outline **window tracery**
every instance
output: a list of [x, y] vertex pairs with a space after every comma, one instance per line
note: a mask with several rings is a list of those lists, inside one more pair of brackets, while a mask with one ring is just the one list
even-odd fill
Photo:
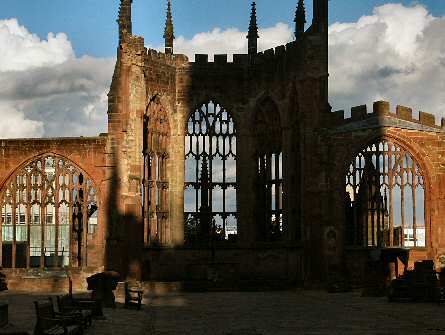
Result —
[[346, 176], [346, 235], [347, 243], [351, 245], [389, 247], [426, 247], [425, 208], [425, 194], [424, 179], [420, 166], [411, 154], [392, 140], [384, 140], [369, 146], [356, 156], [350, 166]]
[[144, 181], [145, 185], [144, 190], [144, 214], [146, 243], [159, 244], [165, 244], [167, 241], [168, 199], [168, 189], [169, 185], [166, 172], [168, 157], [168, 147], [170, 132], [170, 127], [167, 112], [161, 103], [158, 96], [149, 105], [144, 120]]
[[283, 166], [282, 143], [282, 135], [278, 108], [270, 98], [265, 98], [257, 106], [254, 121], [254, 137], [256, 148], [257, 172], [256, 186], [257, 190], [256, 195], [257, 204], [256, 206], [258, 226], [258, 240], [277, 240], [282, 237], [283, 229]]
[[5, 185], [1, 194], [2, 263], [4, 267], [54, 267], [74, 265], [73, 256], [78, 256], [79, 251], [73, 250], [75, 238], [71, 231], [74, 226], [74, 209], [78, 203], [83, 216], [76, 224], [85, 233], [82, 244], [86, 244], [87, 235], [95, 234], [98, 221], [97, 191], [91, 179], [84, 180], [84, 173], [76, 166], [64, 158], [51, 154], [46, 154], [36, 158], [13, 175]]
[[236, 186], [236, 128], [235, 123], [230, 113], [220, 105], [210, 100], [194, 111], [188, 119], [185, 140], [185, 158], [186, 162], [185, 173], [185, 224], [186, 240], [190, 243], [198, 239], [205, 240], [211, 235], [220, 240], [231, 240], [236, 238], [238, 230], [237, 223]]

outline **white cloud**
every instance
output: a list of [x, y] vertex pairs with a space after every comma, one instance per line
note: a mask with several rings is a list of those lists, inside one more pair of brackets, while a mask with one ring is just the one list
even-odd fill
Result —
[[8, 20], [0, 20], [0, 44], [2, 47], [2, 51], [0, 54], [0, 72], [9, 71], [21, 71], [42, 66], [49, 66], [62, 63], [69, 59], [74, 58], [74, 51], [65, 33], [55, 34], [49, 33], [46, 40], [41, 40], [36, 35], [32, 34], [24, 27], [19, 25], [17, 19], [10, 19]]
[[[195, 54], [209, 54], [209, 59], [212, 60], [214, 54], [230, 54], [229, 60], [231, 60], [233, 54], [243, 54], [247, 52], [247, 32], [243, 32], [235, 28], [231, 28], [224, 30], [216, 28], [209, 32], [204, 32], [196, 34], [193, 38], [188, 40], [181, 36], [175, 40], [175, 53], [181, 53], [187, 55], [193, 62]], [[258, 41], [258, 49], [261, 51], [281, 45], [285, 44], [293, 39], [293, 33], [291, 29], [287, 24], [281, 23], [277, 23], [274, 27], [266, 28], [259, 30], [260, 39]]]
[[107, 96], [112, 76], [114, 64], [114, 59], [101, 59], [85, 56], [81, 58], [76, 58], [71, 43], [65, 34], [48, 34], [47, 40], [43, 40], [31, 33], [24, 27], [19, 25], [16, 19], [0, 20], [0, 45], [4, 46], [0, 55], [0, 115], [3, 123], [14, 127], [0, 127], [0, 138], [55, 136], [93, 136], [106, 131], [107, 127]]
[[[334, 108], [348, 110], [352, 105], [370, 104], [377, 99], [389, 100], [393, 105], [400, 104], [444, 116], [445, 110], [445, 44], [445, 17], [434, 17], [422, 6], [404, 6], [400, 4], [389, 4], [375, 8], [372, 14], [352, 23], [335, 23], [329, 28], [330, 101]], [[101, 59], [90, 57], [76, 58], [71, 43], [65, 33], [49, 34], [46, 40], [41, 39], [19, 24], [16, 19], [0, 20], [0, 46], [4, 46], [0, 55], [0, 115], [2, 122], [0, 137], [68, 136], [93, 135], [106, 131], [107, 94], [112, 76], [114, 59]], [[247, 53], [247, 33], [234, 28], [223, 30], [216, 28], [211, 31], [197, 34], [192, 39], [178, 38], [175, 43], [175, 52], [187, 54], [192, 61], [195, 53], [208, 53], [211, 60], [213, 54]], [[291, 26], [279, 22], [273, 27], [260, 30], [259, 49], [263, 50], [289, 42], [293, 39]]]
[[421, 5], [407, 7], [400, 4], [388, 4], [375, 8], [372, 15], [362, 17], [355, 23], [335, 23], [329, 27], [330, 100], [334, 108], [348, 110], [352, 106], [364, 104], [371, 105], [373, 101], [381, 99], [391, 101], [393, 108], [398, 104], [413, 107], [415, 111], [422, 110], [432, 113], [439, 117], [445, 116], [445, 80], [445, 38], [443, 34], [445, 30], [445, 18], [434, 17]]

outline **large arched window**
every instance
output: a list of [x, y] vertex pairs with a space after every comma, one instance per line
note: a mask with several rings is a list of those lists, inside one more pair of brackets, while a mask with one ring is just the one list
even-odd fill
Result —
[[170, 132], [170, 128], [169, 121], [166, 110], [161, 103], [158, 96], [149, 104], [144, 120], [144, 180], [145, 184], [144, 191], [144, 201], [145, 243], [163, 244], [167, 243], [168, 198], [168, 184], [166, 171], [168, 156], [168, 147]]
[[97, 191], [92, 181], [76, 166], [64, 158], [51, 154], [47, 154], [38, 157], [15, 173], [7, 182], [1, 192], [2, 267], [59, 267], [73, 265], [86, 265], [84, 255], [88, 234], [93, 235], [97, 231], [98, 219]]
[[257, 163], [256, 194], [256, 221], [258, 230], [257, 240], [278, 240], [282, 237], [283, 229], [283, 166], [282, 143], [282, 135], [279, 112], [277, 107], [271, 98], [266, 98], [258, 102], [253, 124], [254, 126], [253, 130]]
[[185, 139], [185, 157], [186, 161], [185, 174], [185, 225], [186, 241], [191, 242], [197, 239], [206, 240], [213, 231], [213, 236], [219, 239], [234, 239], [237, 234], [236, 180], [236, 130], [235, 123], [230, 113], [217, 103], [209, 102], [192, 112], [188, 120]]
[[384, 140], [369, 146], [357, 155], [351, 164], [346, 176], [346, 240], [349, 245], [391, 247], [426, 247], [425, 211], [425, 196], [424, 179], [420, 166], [409, 152], [391, 140]]

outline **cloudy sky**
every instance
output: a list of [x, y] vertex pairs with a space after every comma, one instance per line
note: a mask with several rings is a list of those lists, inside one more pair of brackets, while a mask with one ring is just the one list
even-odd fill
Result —
[[[106, 130], [106, 97], [112, 74], [117, 43], [117, 29], [116, 20], [118, 0], [38, 1], [20, 0], [1, 0], [0, 6], [0, 138], [95, 135]], [[343, 0], [331, 0], [329, 40], [330, 48], [330, 101], [335, 109], [347, 109], [351, 106], [365, 103], [371, 105], [373, 100], [382, 99], [391, 101], [392, 105], [402, 104], [433, 113], [439, 118], [445, 114], [445, 0], [402, 1], [366, 0], [357, 1]], [[193, 53], [239, 53], [247, 50], [246, 32], [250, 8], [248, 0], [173, 0], [176, 34], [176, 52], [182, 52], [192, 57]], [[297, 0], [257, 0], [260, 30], [260, 48], [265, 49], [292, 40], [292, 20]], [[161, 48], [165, 3], [158, 0], [134, 0], [134, 33], [145, 36], [146, 46]], [[307, 1], [308, 16], [311, 17], [311, 1]]]

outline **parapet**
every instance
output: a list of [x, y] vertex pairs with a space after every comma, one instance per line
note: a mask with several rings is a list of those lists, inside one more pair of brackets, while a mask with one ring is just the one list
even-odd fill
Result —
[[159, 62], [164, 63], [168, 65], [175, 66], [183, 64], [188, 62], [188, 60], [187, 56], [180, 54], [168, 54], [152, 49], [146, 49], [146, 58], [148, 61], [155, 62]]
[[399, 105], [396, 106], [395, 112], [391, 112], [390, 103], [386, 101], [378, 101], [373, 103], [373, 110], [369, 113], [366, 105], [355, 106], [351, 108], [351, 117], [345, 118], [344, 110], [339, 110], [334, 112], [330, 112], [331, 119], [330, 120], [330, 124], [337, 126], [341, 126], [358, 122], [372, 121], [376, 119], [389, 119], [405, 121], [414, 124], [445, 131], [445, 118], [442, 118], [440, 126], [435, 123], [435, 115], [423, 112], [419, 112], [419, 118], [417, 119], [413, 118], [413, 113], [412, 108]]
[[[283, 58], [291, 51], [295, 50], [296, 42], [290, 42], [289, 44], [283, 45], [257, 53], [255, 56], [254, 62], [257, 66], [265, 63], [270, 63], [274, 64], [278, 59]], [[249, 54], [233, 54], [233, 61], [229, 63], [227, 54], [215, 54], [213, 62], [209, 61], [209, 54], [195, 54], [195, 59], [194, 63], [203, 65], [208, 64], [231, 64], [247, 66], [249, 63]]]

